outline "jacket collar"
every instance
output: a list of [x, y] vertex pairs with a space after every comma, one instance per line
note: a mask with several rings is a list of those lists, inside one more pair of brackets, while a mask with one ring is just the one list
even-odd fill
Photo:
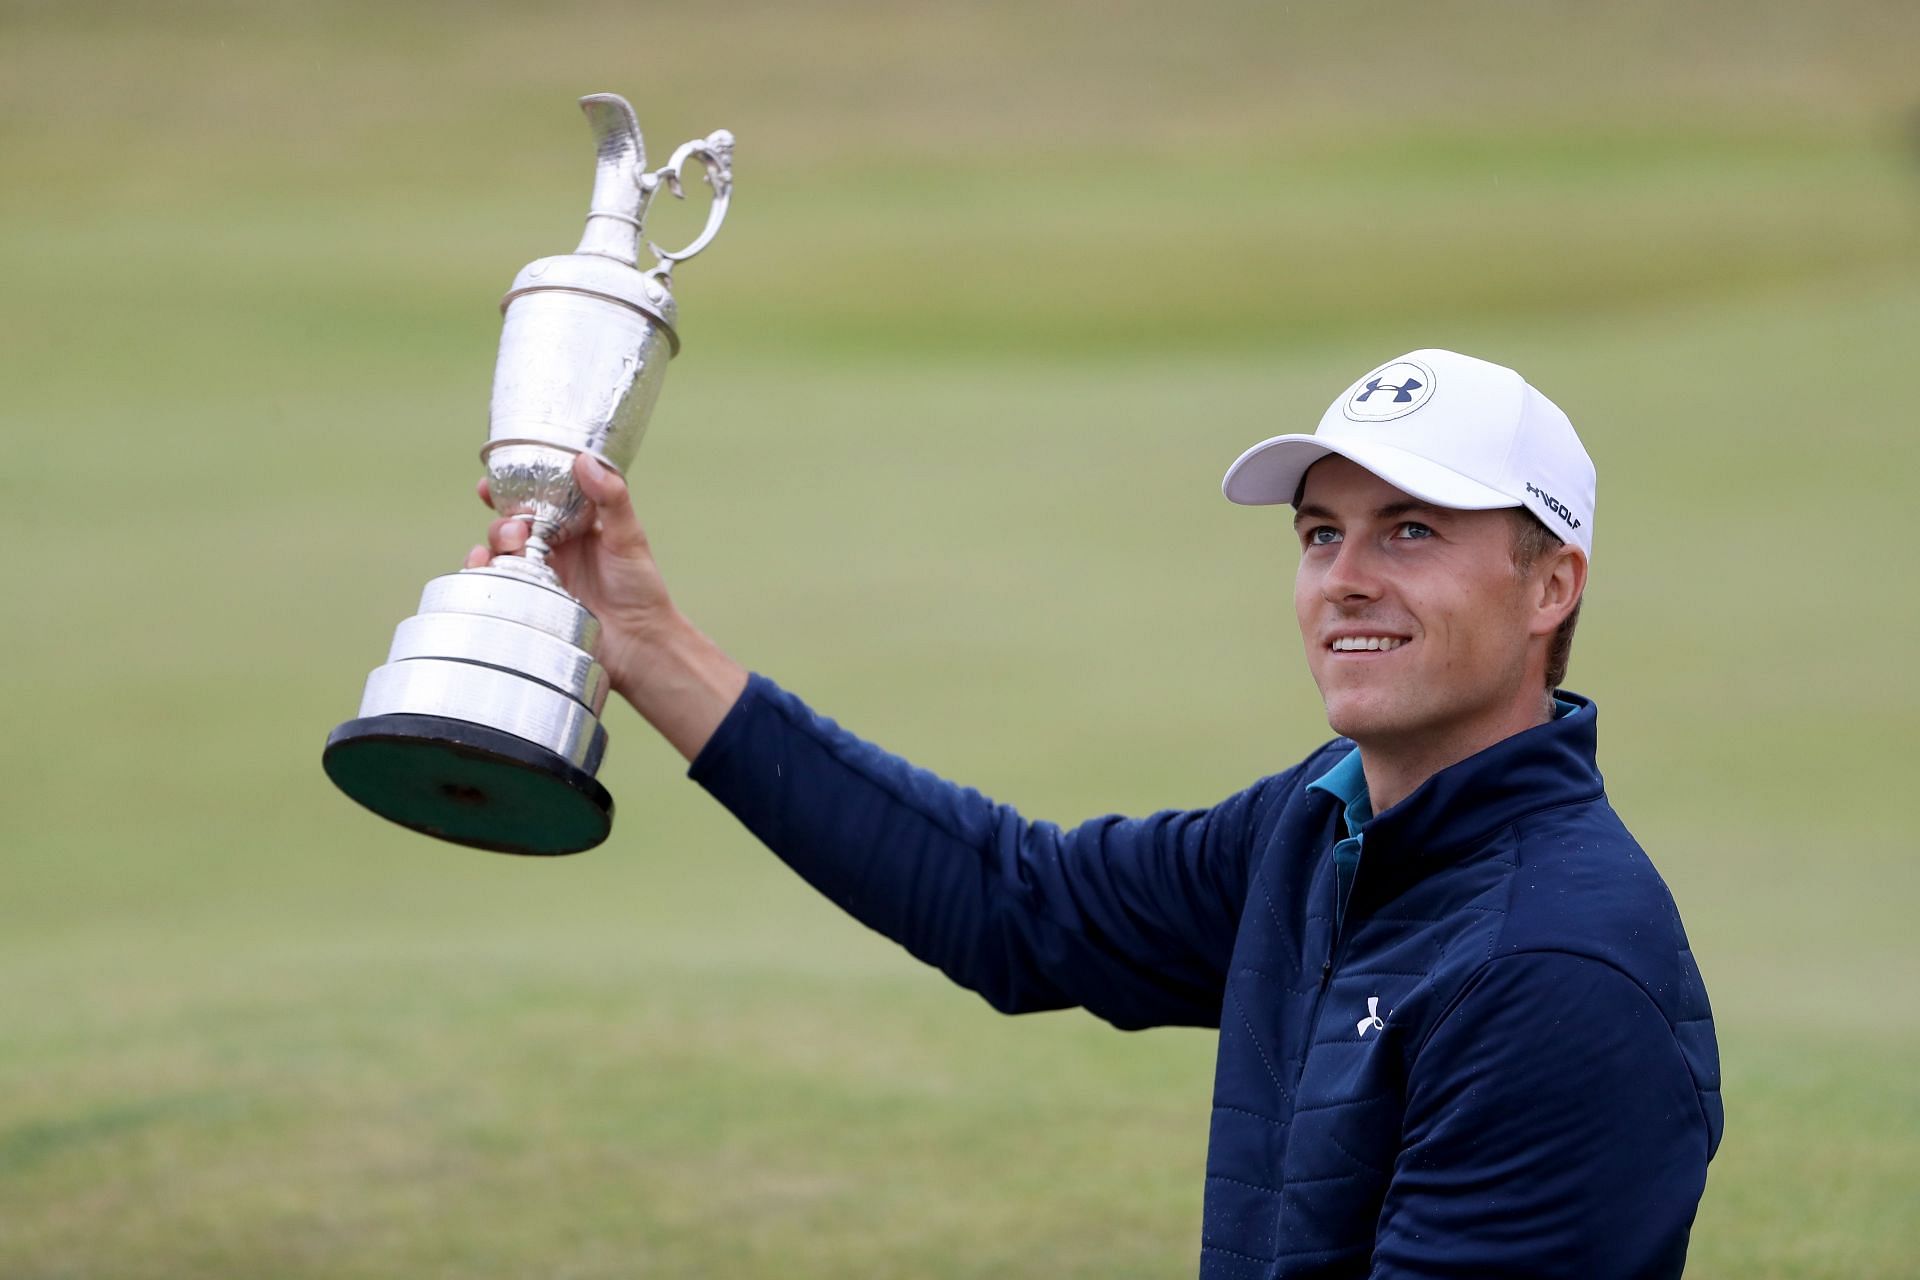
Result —
[[1596, 763], [1597, 707], [1589, 698], [1558, 690], [1555, 696], [1574, 706], [1574, 711], [1509, 737], [1431, 776], [1398, 804], [1374, 816], [1365, 826], [1367, 856], [1440, 856], [1481, 843], [1489, 835], [1527, 815], [1564, 804], [1591, 800], [1604, 794], [1604, 784]]

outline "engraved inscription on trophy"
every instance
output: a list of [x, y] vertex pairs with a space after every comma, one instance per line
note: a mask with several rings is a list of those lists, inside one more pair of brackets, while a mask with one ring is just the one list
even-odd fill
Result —
[[[491, 397], [489, 438], [481, 453], [497, 512], [527, 518], [531, 530], [524, 556], [496, 556], [490, 564], [429, 581], [416, 615], [399, 624], [386, 662], [368, 677], [358, 716], [332, 731], [322, 759], [329, 777], [354, 800], [394, 822], [452, 842], [517, 854], [563, 854], [593, 847], [610, 831], [614, 801], [596, 776], [607, 742], [599, 717], [609, 689], [606, 674], [595, 659], [600, 624], [564, 587], [546, 561], [553, 548], [581, 532], [592, 516], [571, 474], [575, 456], [587, 452], [624, 474], [633, 459], [679, 341], [672, 271], [708, 246], [726, 216], [732, 189], [732, 134], [722, 130], [678, 147], [663, 167], [648, 172], [642, 135], [630, 104], [614, 94], [594, 94], [579, 100], [598, 143], [595, 180], [584, 232], [573, 253], [539, 259], [519, 271], [502, 304], [504, 319]], [[705, 227], [686, 247], [668, 251], [646, 239], [646, 213], [661, 190], [683, 198], [686, 169], [697, 161], [713, 194]]]

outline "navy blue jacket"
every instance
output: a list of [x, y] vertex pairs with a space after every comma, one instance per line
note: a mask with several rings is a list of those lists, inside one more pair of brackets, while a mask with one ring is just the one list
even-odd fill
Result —
[[1069, 830], [1033, 821], [855, 738], [757, 675], [691, 768], [694, 777], [807, 880], [855, 916], [1009, 1013], [1080, 1005], [1123, 1029], [1173, 1024], [1220, 1028], [1200, 1265], [1202, 1277], [1677, 1277], [1722, 1120], [1716, 1045], [1705, 991], [1667, 887], [1608, 804], [1594, 759], [1596, 708], [1568, 694], [1577, 709], [1444, 770], [1365, 826], [1364, 854], [1335, 928], [1337, 801], [1308, 785], [1353, 747], [1341, 740], [1209, 809], [1096, 819]]

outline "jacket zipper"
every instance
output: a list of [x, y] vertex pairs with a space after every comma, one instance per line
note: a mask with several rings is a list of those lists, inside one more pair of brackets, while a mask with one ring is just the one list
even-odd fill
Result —
[[[1327, 952], [1322, 965], [1320, 980], [1307, 1016], [1304, 1046], [1299, 1056], [1299, 1066], [1294, 1076], [1291, 1092], [1293, 1098], [1297, 1100], [1318, 1024], [1320, 1013], [1343, 938], [1343, 921], [1339, 901], [1339, 878], [1337, 870], [1331, 878], [1334, 909], [1329, 918], [1330, 931]], [[1281, 1165], [1284, 1169], [1285, 1157], [1283, 1153]], [[1288, 1143], [1291, 1147], [1291, 1128]]]
[[1300, 1055], [1300, 1065], [1294, 1080], [1294, 1092], [1297, 1097], [1299, 1083], [1304, 1074], [1306, 1063], [1318, 1024], [1319, 1016], [1345, 933], [1339, 901], [1339, 878], [1337, 872], [1332, 876], [1332, 895], [1334, 899], [1334, 911], [1329, 915], [1330, 931], [1327, 952], [1323, 960], [1319, 983], [1309, 1010], [1306, 1027], [1306, 1047]]

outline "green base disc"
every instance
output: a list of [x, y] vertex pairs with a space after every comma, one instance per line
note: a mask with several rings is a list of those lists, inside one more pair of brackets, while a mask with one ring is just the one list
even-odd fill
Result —
[[538, 856], [566, 855], [599, 845], [610, 832], [614, 807], [610, 793], [591, 775], [554, 752], [511, 734], [463, 720], [428, 715], [389, 714], [348, 721], [329, 734], [322, 761], [329, 778], [347, 795], [370, 810], [398, 824], [444, 840], [491, 851]]

